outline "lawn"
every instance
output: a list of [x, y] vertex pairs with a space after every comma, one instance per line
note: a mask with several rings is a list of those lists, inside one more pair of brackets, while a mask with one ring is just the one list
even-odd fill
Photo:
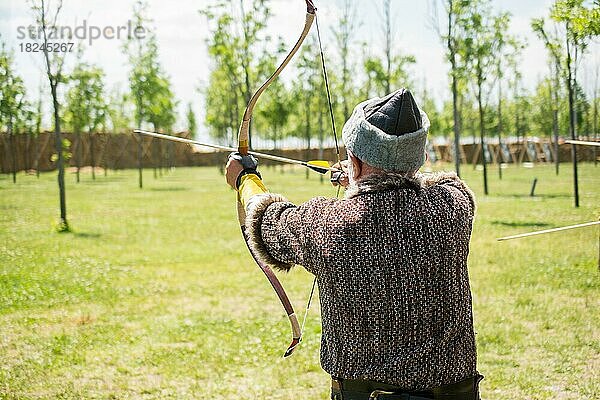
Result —
[[[319, 366], [320, 327], [318, 301], [310, 312], [303, 344], [291, 359], [281, 358], [291, 336], [284, 313], [270, 286], [247, 253], [236, 223], [234, 197], [215, 168], [177, 169], [156, 180], [146, 171], [146, 188], [138, 190], [136, 171], [112, 172], [93, 181], [87, 173], [77, 185], [73, 174], [67, 176], [68, 210], [72, 233], [56, 233], [58, 202], [55, 174], [42, 174], [39, 179], [21, 173], [15, 186], [8, 176], [0, 176], [0, 399], [328, 399], [328, 377]], [[591, 164], [581, 166], [581, 209], [573, 208], [569, 164], [556, 177], [551, 166], [506, 169], [501, 183], [492, 168], [489, 197], [482, 195], [481, 172], [465, 166], [465, 177], [477, 195], [479, 204], [469, 261], [473, 294], [480, 371], [487, 377], [482, 383], [483, 399], [600, 399], [600, 318], [599, 229], [594, 227], [508, 242], [495, 242], [495, 237], [596, 220], [600, 214], [600, 169]], [[334, 196], [334, 190], [314, 176], [306, 180], [303, 171], [282, 170], [264, 169], [267, 186], [298, 203], [316, 195]], [[302, 316], [312, 278], [300, 268], [281, 278], [297, 310]], [[536, 197], [528, 197], [533, 177], [539, 178]]]

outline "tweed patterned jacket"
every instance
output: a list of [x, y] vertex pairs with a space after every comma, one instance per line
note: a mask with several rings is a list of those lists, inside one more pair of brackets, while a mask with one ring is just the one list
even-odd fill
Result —
[[338, 378], [372, 380], [403, 387], [408, 390], [429, 389], [457, 382], [476, 374], [476, 353], [467, 260], [475, 206], [472, 191], [453, 173], [419, 175], [413, 179], [390, 173], [382, 175], [371, 175], [347, 190], [344, 199], [315, 198], [297, 207], [279, 195], [266, 194], [253, 197], [248, 205], [248, 226], [252, 245], [264, 261], [279, 270], [288, 270], [295, 265], [301, 265], [317, 277], [322, 314], [321, 364], [325, 371]]

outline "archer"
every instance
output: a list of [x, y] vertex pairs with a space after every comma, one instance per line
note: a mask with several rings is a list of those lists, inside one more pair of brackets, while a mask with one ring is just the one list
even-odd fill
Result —
[[320, 294], [322, 319], [321, 365], [332, 377], [332, 399], [430, 399], [465, 400], [479, 399], [479, 383], [483, 377], [477, 371], [471, 295], [467, 264], [475, 205], [473, 193], [454, 173], [423, 174], [418, 172], [426, 160], [425, 147], [430, 123], [426, 114], [420, 109], [409, 91], [402, 89], [385, 97], [368, 100], [358, 105], [342, 131], [349, 159], [336, 166], [347, 172], [333, 180], [346, 188], [344, 199], [315, 198], [301, 205], [294, 205], [280, 195], [268, 192], [257, 169], [257, 161], [250, 155], [231, 154], [227, 165], [226, 182], [238, 191], [240, 201], [246, 213], [245, 227], [251, 251], [263, 264], [286, 272], [299, 264], [316, 277]]

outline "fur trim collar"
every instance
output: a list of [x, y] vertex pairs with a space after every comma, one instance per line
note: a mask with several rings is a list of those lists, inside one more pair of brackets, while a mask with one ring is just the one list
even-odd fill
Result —
[[439, 172], [426, 174], [418, 173], [412, 177], [403, 174], [391, 172], [385, 172], [383, 173], [370, 175], [353, 185], [350, 185], [346, 191], [346, 198], [352, 198], [363, 194], [381, 192], [402, 189], [410, 189], [418, 192], [426, 188], [445, 183], [455, 183], [467, 191], [472, 202], [474, 204], [472, 192], [454, 172]]
[[417, 191], [421, 190], [421, 185], [417, 177], [409, 177], [404, 174], [390, 172], [386, 172], [381, 174], [376, 174], [370, 175], [352, 185], [350, 185], [346, 191], [346, 198], [353, 198], [364, 194], [381, 192], [402, 189], [411, 189]]

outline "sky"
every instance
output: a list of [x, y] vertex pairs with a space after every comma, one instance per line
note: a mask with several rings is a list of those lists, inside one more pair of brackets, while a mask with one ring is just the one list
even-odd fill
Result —
[[[197, 12], [213, 1], [205, 0], [181, 0], [173, 1], [149, 0], [149, 13], [158, 39], [161, 64], [170, 77], [179, 105], [180, 120], [175, 128], [185, 129], [184, 114], [188, 103], [192, 103], [202, 126], [203, 120], [203, 106], [201, 90], [208, 80], [210, 64], [208, 60], [206, 44], [208, 33], [206, 19]], [[448, 66], [444, 58], [444, 49], [433, 28], [431, 6], [433, 0], [392, 0], [395, 29], [396, 50], [416, 56], [417, 64], [410, 70], [413, 79], [426, 87], [438, 102], [449, 98], [448, 79]], [[14, 52], [18, 73], [24, 78], [30, 97], [38, 98], [40, 84], [48, 86], [42, 74], [43, 64], [42, 53], [21, 52], [21, 46], [35, 41], [20, 37], [18, 33], [34, 22], [26, 0], [1, 0], [0, 5], [0, 36]], [[547, 55], [542, 43], [531, 33], [530, 22], [532, 18], [546, 15], [552, 0], [493, 0], [494, 8], [512, 13], [511, 33], [528, 41], [521, 63], [526, 87], [533, 88], [540, 77], [547, 73]], [[132, 14], [133, 0], [64, 0], [62, 16], [59, 21], [60, 25], [75, 28], [84, 24], [101, 28], [126, 26]], [[83, 58], [102, 67], [106, 73], [106, 83], [109, 90], [116, 88], [127, 89], [128, 62], [122, 51], [124, 40], [101, 38], [87, 46]], [[274, 37], [282, 36], [290, 48], [299, 34], [304, 21], [305, 7], [303, 0], [271, 0], [273, 17], [268, 24], [267, 32]], [[354, 34], [357, 42], [375, 42], [373, 53], [381, 41], [381, 0], [354, 0], [358, 26]], [[322, 32], [326, 58], [335, 60], [335, 46], [331, 31], [341, 13], [341, 0], [315, 0]], [[593, 85], [593, 65], [600, 65], [600, 46], [595, 44], [590, 50], [584, 66], [582, 84], [589, 91]], [[293, 70], [284, 71], [284, 79], [293, 79]], [[68, 54], [67, 63], [76, 62], [76, 54]]]

